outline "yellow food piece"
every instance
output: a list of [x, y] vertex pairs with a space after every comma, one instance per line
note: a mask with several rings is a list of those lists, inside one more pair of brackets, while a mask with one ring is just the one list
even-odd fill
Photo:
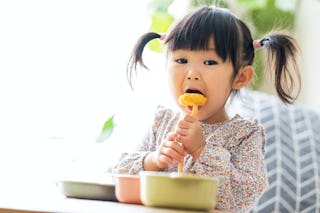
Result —
[[184, 106], [192, 106], [192, 111], [191, 115], [192, 117], [196, 117], [198, 112], [198, 106], [204, 105], [206, 103], [207, 99], [206, 97], [201, 94], [195, 93], [186, 93], [182, 95], [181, 95], [178, 100], [181, 105]]
[[207, 100], [207, 98], [201, 94], [195, 93], [185, 93], [179, 97], [179, 103], [184, 106], [200, 106], [205, 104]]

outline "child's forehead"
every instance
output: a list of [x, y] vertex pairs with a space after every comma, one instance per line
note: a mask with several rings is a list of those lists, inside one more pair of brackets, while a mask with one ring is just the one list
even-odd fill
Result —
[[210, 36], [208, 42], [208, 50], [212, 50], [211, 49], [215, 50], [215, 44], [214, 37], [212, 36]]

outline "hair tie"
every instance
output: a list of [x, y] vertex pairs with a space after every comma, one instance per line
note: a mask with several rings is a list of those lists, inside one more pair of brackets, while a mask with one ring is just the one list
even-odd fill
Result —
[[254, 40], [253, 42], [253, 46], [255, 50], [259, 49], [263, 47], [267, 47], [270, 46], [270, 38], [266, 37], [268, 38], [264, 38], [260, 40]]
[[255, 50], [260, 49], [262, 46], [260, 40], [254, 40], [253, 42], [253, 46]]
[[166, 34], [162, 34], [159, 39], [160, 41], [165, 42], [166, 36]]
[[271, 41], [269, 37], [265, 37], [267, 38], [264, 38], [260, 41], [261, 45], [261, 46], [266, 47], [270, 46]]

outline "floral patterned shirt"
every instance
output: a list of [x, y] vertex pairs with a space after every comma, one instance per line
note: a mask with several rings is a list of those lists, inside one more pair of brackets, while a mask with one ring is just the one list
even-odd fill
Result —
[[[267, 176], [264, 159], [264, 153], [265, 137], [263, 127], [255, 121], [252, 122], [244, 119], [239, 115], [235, 115], [232, 119], [222, 122], [213, 124], [201, 123], [203, 133], [206, 139], [206, 144], [197, 160], [193, 160], [191, 155], [185, 156], [184, 171], [190, 172], [203, 175], [219, 177], [219, 189], [216, 209], [225, 210], [232, 212], [248, 212], [258, 198], [266, 188], [268, 184]], [[143, 160], [148, 153], [156, 150], [162, 141], [166, 140], [168, 134], [174, 131], [180, 118], [180, 114], [169, 109], [159, 106], [151, 129], [144, 139], [142, 143], [135, 152], [122, 154], [119, 160], [113, 169], [113, 173], [130, 174], [137, 174], [143, 170]], [[177, 165], [170, 165], [163, 171], [170, 172], [177, 172]]]

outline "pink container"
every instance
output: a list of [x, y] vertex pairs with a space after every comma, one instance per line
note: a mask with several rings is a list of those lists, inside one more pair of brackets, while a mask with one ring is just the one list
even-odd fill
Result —
[[115, 193], [116, 197], [119, 202], [137, 204], [142, 204], [140, 197], [140, 179], [139, 175], [124, 175], [118, 174], [120, 175], [114, 175], [115, 187]]

